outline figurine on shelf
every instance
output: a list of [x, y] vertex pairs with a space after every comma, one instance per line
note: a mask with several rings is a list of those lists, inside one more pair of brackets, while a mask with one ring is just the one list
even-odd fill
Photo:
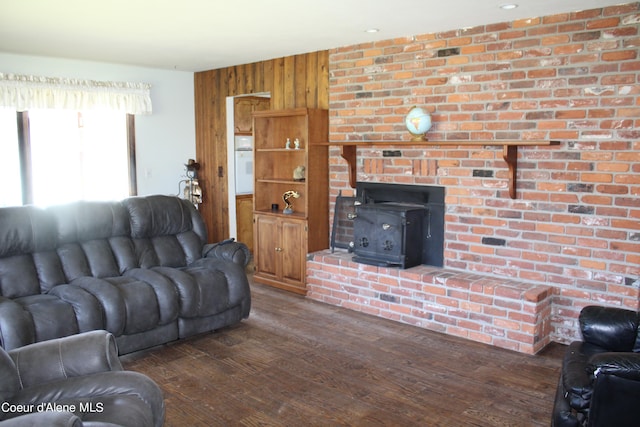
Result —
[[285, 148], [287, 149], [291, 149], [291, 143], [290, 138], [287, 138], [286, 141]]
[[304, 165], [299, 165], [301, 166], [296, 167], [293, 172], [293, 177], [294, 181], [305, 181], [305, 170], [306, 170]]
[[296, 149], [300, 149], [300, 142], [298, 138], [297, 137], [294, 141], [294, 148]]
[[282, 197], [284, 202], [285, 202], [285, 207], [283, 211], [284, 214], [291, 214], [294, 212], [292, 203], [290, 201], [291, 198], [299, 198], [300, 194], [296, 191], [292, 190], [289, 190], [284, 193]]

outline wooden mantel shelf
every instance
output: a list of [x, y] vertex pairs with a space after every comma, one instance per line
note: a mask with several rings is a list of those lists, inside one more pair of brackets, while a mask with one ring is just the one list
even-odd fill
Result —
[[356, 188], [357, 147], [367, 147], [379, 145], [406, 146], [503, 146], [503, 157], [508, 166], [509, 182], [508, 186], [509, 194], [512, 199], [516, 199], [516, 186], [518, 146], [541, 146], [558, 145], [560, 141], [538, 140], [503, 141], [497, 140], [447, 140], [445, 141], [363, 141], [331, 142], [321, 143], [324, 145], [337, 146], [341, 148], [341, 155], [347, 162], [349, 166], [349, 183], [352, 188]]

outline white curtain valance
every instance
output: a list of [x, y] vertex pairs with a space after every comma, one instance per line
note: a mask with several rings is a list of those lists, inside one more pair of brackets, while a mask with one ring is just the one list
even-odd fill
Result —
[[62, 78], [54, 78], [4, 73], [0, 73], [0, 106], [14, 108], [18, 111], [25, 111], [31, 109], [69, 109], [79, 111], [97, 109], [109, 109], [124, 112], [130, 114], [151, 114], [152, 108], [150, 93], [150, 85], [145, 83], [111, 82]]

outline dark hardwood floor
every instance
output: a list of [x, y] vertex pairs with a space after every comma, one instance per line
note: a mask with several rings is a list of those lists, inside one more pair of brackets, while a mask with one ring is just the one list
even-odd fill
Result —
[[240, 324], [229, 328], [123, 357], [125, 368], [145, 373], [161, 386], [165, 394], [167, 426], [521, 426], [549, 426], [552, 407], [564, 346], [554, 343], [535, 356], [524, 355], [315, 302], [293, 294], [260, 285], [252, 285], [253, 305], [251, 316]]

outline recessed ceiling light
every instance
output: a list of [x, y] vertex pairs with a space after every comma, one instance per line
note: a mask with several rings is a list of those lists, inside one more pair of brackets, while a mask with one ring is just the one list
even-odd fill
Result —
[[366, 29], [365, 32], [370, 33], [376, 33], [380, 31], [378, 28], [368, 28], [370, 29]]
[[511, 10], [516, 8], [519, 6], [516, 4], [504, 4], [500, 6], [501, 9], [506, 10]]

